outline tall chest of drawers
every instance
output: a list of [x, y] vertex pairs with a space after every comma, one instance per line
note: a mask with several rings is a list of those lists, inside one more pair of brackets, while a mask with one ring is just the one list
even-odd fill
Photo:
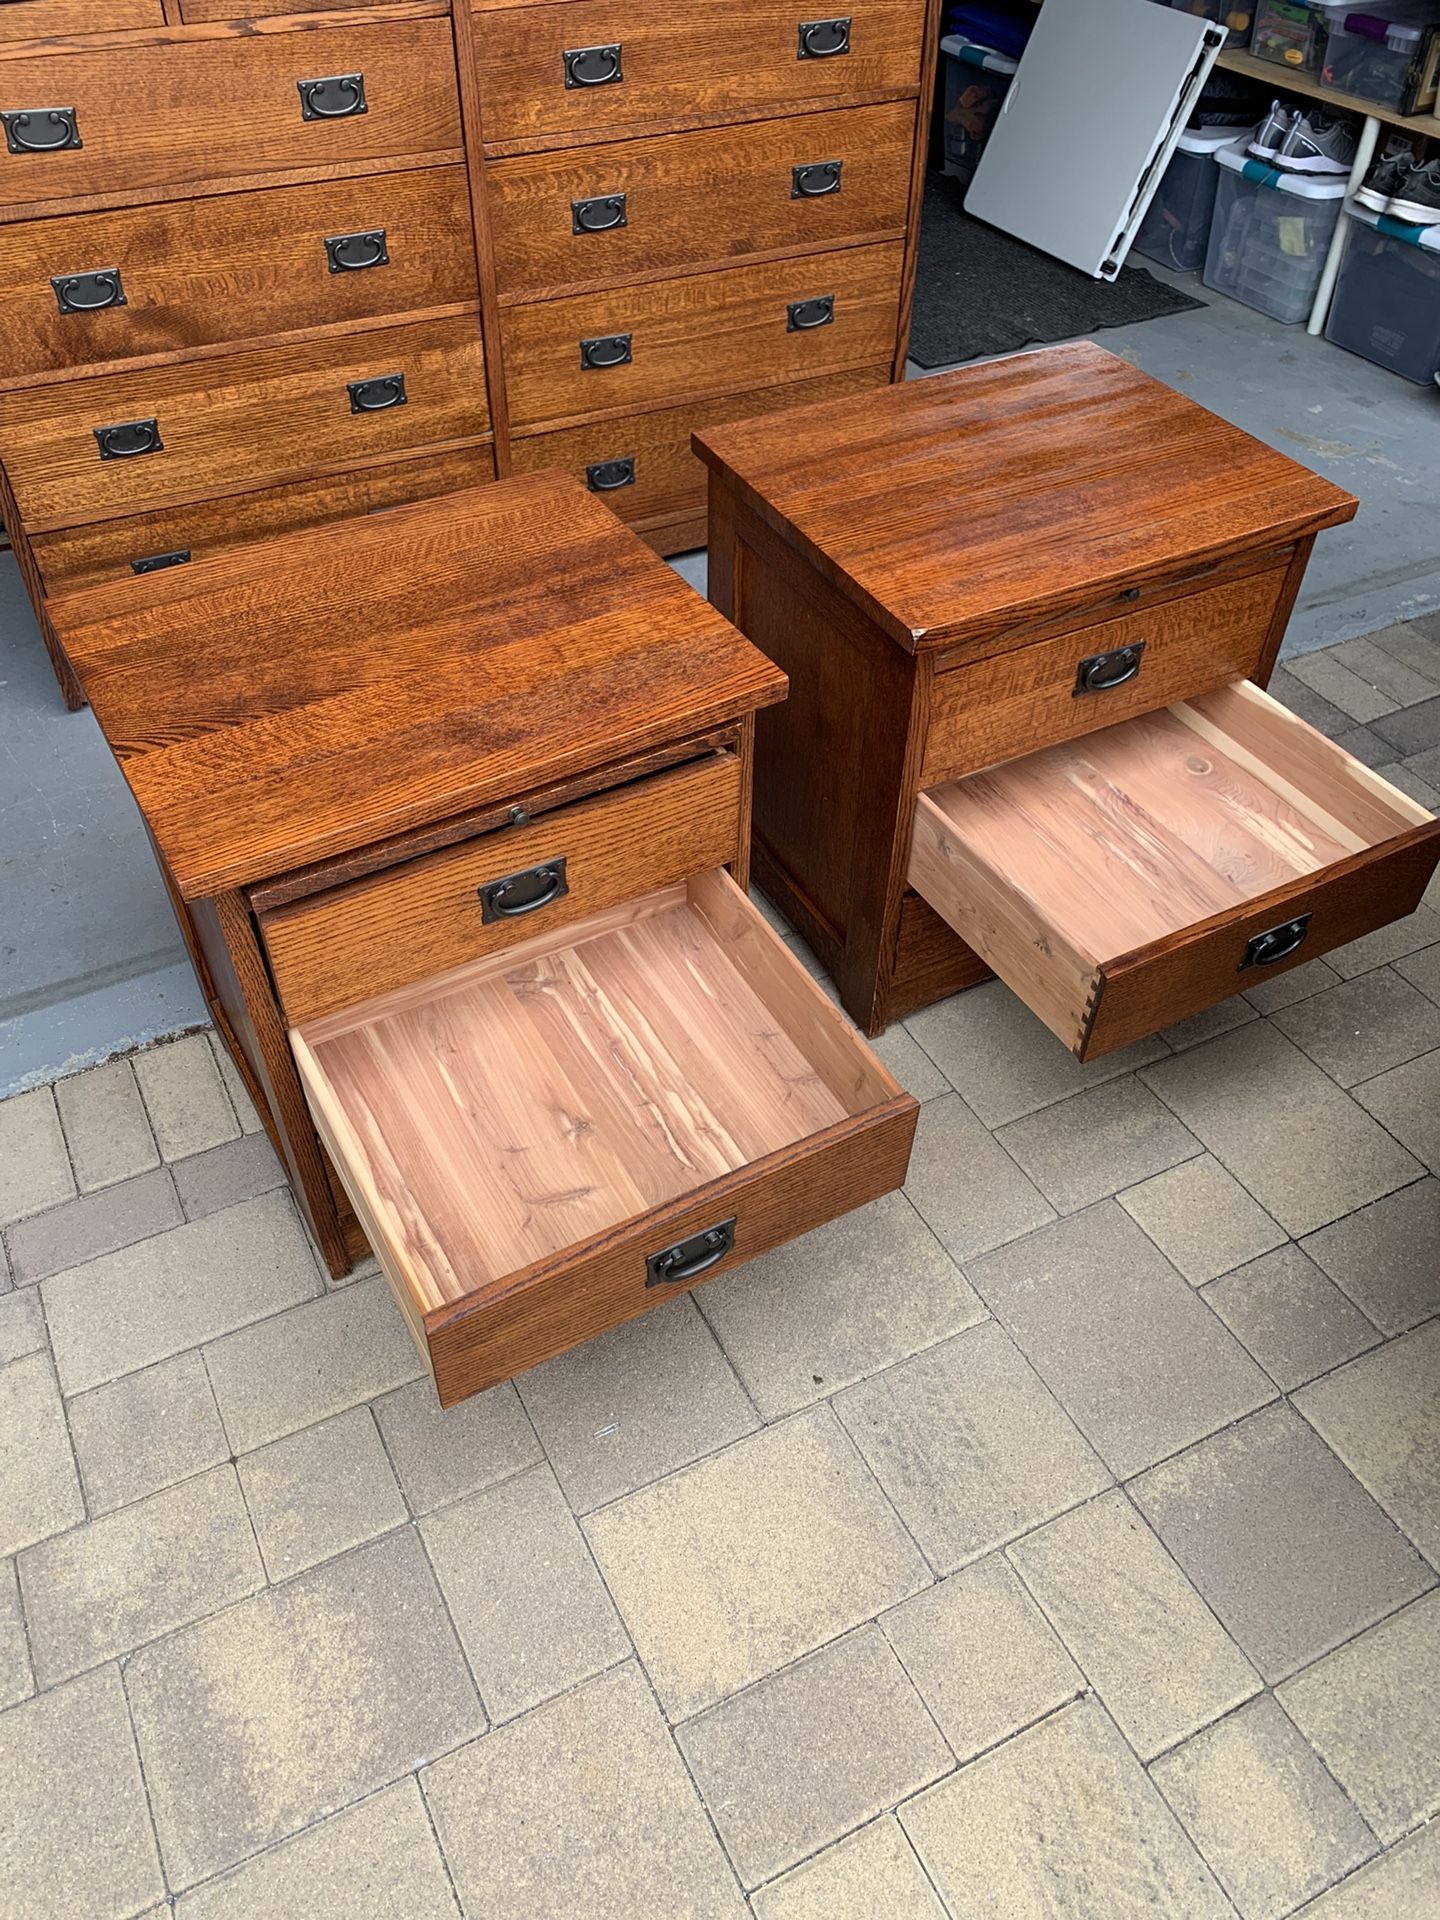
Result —
[[68, 698], [80, 699], [45, 611], [53, 595], [170, 566], [287, 528], [363, 513], [544, 466], [568, 469], [665, 553], [703, 541], [705, 485], [691, 430], [886, 383], [902, 368], [937, 0], [849, 0], [850, 14], [821, 16], [804, 0], [349, 0], [16, 0], [0, 8], [0, 504]]

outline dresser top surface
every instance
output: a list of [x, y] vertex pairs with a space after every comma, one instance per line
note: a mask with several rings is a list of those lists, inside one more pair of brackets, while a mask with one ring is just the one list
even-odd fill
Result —
[[1019, 355], [750, 422], [707, 428], [695, 437], [700, 454], [773, 528], [905, 647], [918, 651], [1084, 604], [1107, 592], [1200, 561], [1276, 545], [1353, 517], [1354, 497], [1101, 348], [1082, 342]]
[[181, 894], [195, 899], [267, 878], [672, 742], [785, 697], [786, 677], [575, 480], [544, 471], [395, 510], [283, 536], [133, 582], [82, 590], [49, 603], [55, 626]]

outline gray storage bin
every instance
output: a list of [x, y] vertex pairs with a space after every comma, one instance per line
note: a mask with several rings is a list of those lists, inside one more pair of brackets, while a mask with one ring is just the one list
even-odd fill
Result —
[[1358, 214], [1353, 219], [1326, 328], [1327, 339], [1417, 383], [1429, 384], [1440, 370], [1440, 251], [1419, 244], [1420, 229], [1402, 228], [1388, 232]]

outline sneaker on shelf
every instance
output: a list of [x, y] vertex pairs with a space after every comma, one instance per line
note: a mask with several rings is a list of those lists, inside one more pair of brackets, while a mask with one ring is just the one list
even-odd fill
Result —
[[1407, 180], [1414, 163], [1414, 154], [1410, 148], [1405, 147], [1388, 152], [1376, 161], [1353, 197], [1360, 204], [1376, 212], [1387, 213], [1391, 211], [1392, 200]]
[[1275, 100], [1247, 143], [1246, 151], [1252, 156], [1271, 162], [1275, 161], [1297, 115], [1279, 101]]
[[1423, 225], [1440, 225], [1440, 156], [1423, 163], [1417, 161], [1408, 170], [1385, 210], [1392, 218], [1412, 224]]
[[1277, 163], [1282, 169], [1333, 177], [1348, 175], [1354, 160], [1357, 141], [1355, 129], [1350, 121], [1321, 113], [1306, 115], [1297, 112], [1278, 150]]

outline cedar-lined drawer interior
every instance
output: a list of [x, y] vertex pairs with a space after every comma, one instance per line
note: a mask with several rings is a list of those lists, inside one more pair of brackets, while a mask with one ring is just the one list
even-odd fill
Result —
[[917, 804], [908, 882], [1082, 1060], [1112, 1050], [1414, 910], [1440, 856], [1440, 826], [1427, 811], [1246, 681], [993, 767], [922, 794]]
[[903, 1182], [917, 1109], [723, 870], [630, 900], [579, 924], [292, 1031], [292, 1044], [318, 1128], [432, 1369], [442, 1402], [449, 1405]]
[[606, 791], [529, 821], [517, 806], [517, 823], [260, 914], [260, 927], [279, 995], [289, 1020], [298, 1023], [519, 945], [542, 930], [549, 934], [636, 896], [738, 858], [742, 768], [734, 753], [722, 751]]

